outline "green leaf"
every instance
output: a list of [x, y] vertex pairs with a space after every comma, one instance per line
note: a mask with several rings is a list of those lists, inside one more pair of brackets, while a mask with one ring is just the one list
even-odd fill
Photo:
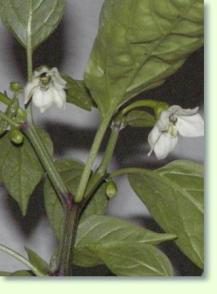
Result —
[[[47, 179], [45, 183], [44, 190], [44, 196], [45, 206], [49, 221], [53, 228], [58, 238], [61, 236], [61, 232], [62, 228], [64, 215], [62, 207], [58, 197], [49, 180]], [[55, 164], [57, 169], [60, 173], [64, 182], [71, 192], [74, 194], [76, 193], [77, 189], [84, 166], [84, 164], [80, 162], [73, 160], [59, 160], [55, 162]], [[108, 201], [105, 192], [105, 188], [103, 184], [97, 191], [85, 209], [83, 213], [82, 218], [83, 219], [88, 216], [94, 214], [104, 214], [107, 206]]]
[[108, 216], [100, 216], [94, 215], [80, 222], [78, 228], [75, 246], [74, 263], [81, 266], [94, 266], [102, 263], [98, 256], [98, 252], [101, 247], [104, 248], [104, 246], [117, 246], [118, 248], [120, 242], [122, 242], [124, 247], [127, 247], [129, 243], [138, 244], [158, 244], [164, 241], [172, 240], [177, 236], [169, 234], [162, 234], [150, 231], [130, 222], [119, 219], [114, 217]]
[[45, 274], [49, 272], [49, 266], [47, 262], [40, 257], [37, 253], [32, 250], [28, 248], [25, 248], [26, 251], [28, 255], [29, 260], [31, 263], [33, 265], [41, 272]]
[[203, 215], [204, 211], [203, 206], [203, 170], [202, 166], [192, 161], [186, 161], [178, 160], [170, 163], [162, 168], [152, 171], [144, 169], [143, 171], [138, 174], [129, 176], [130, 183], [133, 189], [148, 208], [151, 214], [155, 219], [167, 233], [172, 233], [178, 236], [176, 241], [175, 241], [180, 250], [194, 262], [198, 266], [202, 268], [203, 266], [203, 225], [204, 219]]
[[2, 20], [6, 26], [15, 36], [18, 41], [25, 47], [29, 46], [29, 42], [31, 44], [33, 49], [41, 43], [53, 32], [58, 25], [62, 17], [64, 8], [64, 0], [6, 0], [0, 0], [0, 15]]
[[[25, 215], [30, 197], [43, 175], [44, 171], [34, 151], [32, 146], [26, 138], [25, 139], [22, 145], [15, 145], [10, 141], [9, 134], [6, 134], [0, 141], [0, 178], [3, 182], [10, 195], [16, 200], [21, 210], [23, 215]], [[53, 146], [49, 136], [42, 129], [38, 129], [39, 134], [41, 138], [44, 142], [51, 154], [53, 151]]]
[[93, 102], [91, 97], [83, 81], [75, 80], [68, 76], [63, 76], [63, 77], [67, 83], [67, 92], [66, 90], [67, 96], [67, 102], [70, 103], [74, 104], [79, 107], [86, 110], [90, 111], [93, 105]]
[[0, 271], [0, 276], [10, 276], [12, 274], [10, 272], [2, 271]]
[[85, 82], [91, 93], [103, 116], [107, 115], [107, 113], [114, 113], [118, 106], [128, 99], [146, 90], [157, 86], [161, 84], [183, 64], [188, 56], [203, 44], [203, 0], [187, 0], [183, 1], [177, 0], [166, 0], [162, 1], [156, 0], [105, 0], [100, 19], [100, 24], [99, 29], [90, 57], [86, 70], [85, 77]]
[[101, 186], [96, 192], [92, 199], [88, 204], [85, 209], [81, 217], [81, 220], [83, 220], [88, 217], [94, 215], [103, 215], [106, 213], [108, 202], [108, 198], [106, 194], [106, 184], [102, 184]]
[[11, 272], [6, 272], [0, 271], [0, 276], [34, 276], [32, 272], [31, 271], [23, 270], [17, 270], [19, 271]]
[[155, 123], [155, 117], [149, 113], [145, 111], [141, 110], [134, 110], [130, 112], [129, 112], [126, 117], [125, 120], [125, 124], [134, 127], [150, 127], [154, 125]]
[[34, 274], [30, 271], [24, 270], [21, 270], [14, 272], [9, 275], [11, 276], [34, 276]]
[[96, 250], [99, 256], [113, 273], [118, 276], [170, 276], [174, 273], [170, 262], [166, 255], [157, 248], [151, 245], [144, 244], [140, 243], [134, 243], [118, 242], [115, 244], [107, 244], [103, 246], [97, 246]]

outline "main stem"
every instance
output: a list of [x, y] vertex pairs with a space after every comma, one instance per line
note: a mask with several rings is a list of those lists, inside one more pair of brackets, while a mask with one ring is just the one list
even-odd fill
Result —
[[[29, 139], [33, 146], [44, 168], [47, 172], [48, 176], [60, 199], [62, 203], [63, 207], [65, 211], [65, 219], [62, 237], [60, 243], [60, 252], [58, 261], [57, 265], [58, 275], [63, 275], [65, 276], [70, 275], [71, 261], [71, 255], [73, 251], [73, 245], [76, 232], [76, 226], [77, 212], [75, 210], [73, 201], [71, 193], [69, 192], [55, 166], [52, 157], [49, 153], [46, 147], [42, 141], [33, 123], [31, 104], [27, 108], [27, 112], [28, 122], [21, 127], [23, 131]], [[28, 40], [27, 53], [27, 67], [28, 81], [30, 82], [32, 79], [33, 66], [32, 59], [32, 46], [31, 39], [29, 36]]]
[[64, 228], [62, 236], [62, 241], [60, 247], [59, 257], [59, 261], [60, 261], [55, 272], [54, 271], [54, 275], [59, 276], [71, 276], [72, 274], [71, 270], [73, 254], [74, 250], [73, 251], [76, 236], [78, 223], [79, 219], [80, 208], [78, 205], [74, 204], [71, 208], [67, 208], [65, 214], [65, 219]]
[[95, 160], [101, 144], [103, 138], [109, 124], [111, 117], [111, 115], [107, 115], [104, 119], [102, 119], [99, 129], [98, 129], [93, 143], [87, 160], [85, 166], [78, 188], [77, 193], [75, 198], [75, 202], [79, 202], [83, 199], [87, 186], [89, 178], [91, 173], [91, 169], [93, 164]]

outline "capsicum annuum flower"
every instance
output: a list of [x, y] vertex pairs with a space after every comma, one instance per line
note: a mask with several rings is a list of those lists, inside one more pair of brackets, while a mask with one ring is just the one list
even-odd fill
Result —
[[148, 142], [151, 148], [150, 152], [148, 154], [149, 157], [153, 151], [158, 159], [162, 159], [166, 158], [169, 153], [173, 151], [178, 141], [179, 135], [186, 137], [199, 137], [204, 135], [204, 121], [201, 115], [198, 113], [199, 107], [191, 109], [184, 109], [178, 105], [174, 105], [165, 110], [161, 112], [159, 118], [155, 124], [148, 137]]
[[33, 104], [40, 109], [41, 114], [48, 109], [54, 104], [60, 109], [64, 109], [66, 101], [66, 95], [65, 91], [66, 87], [66, 82], [60, 75], [57, 68], [48, 69], [45, 65], [34, 71], [32, 81], [27, 84], [25, 88], [25, 105], [32, 99]]

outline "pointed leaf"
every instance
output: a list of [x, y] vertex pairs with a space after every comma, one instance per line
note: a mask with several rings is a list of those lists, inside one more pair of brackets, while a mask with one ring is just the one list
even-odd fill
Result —
[[[17, 202], [24, 216], [25, 215], [30, 197], [40, 180], [44, 173], [44, 171], [34, 151], [32, 146], [25, 137], [24, 141], [22, 145], [15, 145], [11, 142], [8, 133], [0, 141], [0, 177], [9, 193]], [[45, 143], [47, 147], [52, 154], [53, 151], [53, 146], [49, 136], [42, 129], [38, 129], [40, 137]]]
[[162, 242], [174, 239], [176, 236], [174, 235], [157, 233], [141, 227], [135, 224], [114, 217], [108, 216], [98, 216], [94, 215], [80, 222], [78, 229], [75, 247], [74, 263], [81, 266], [94, 266], [102, 263], [97, 254], [99, 248], [105, 246], [113, 246], [113, 245], [118, 247], [121, 241], [126, 248], [129, 243], [138, 244], [158, 244]]
[[63, 14], [64, 4], [64, 0], [4, 0], [0, 0], [0, 15], [2, 20], [6, 26], [15, 36], [20, 43], [25, 47], [29, 46], [29, 42], [31, 44], [32, 48], [34, 48], [44, 41], [55, 29], [59, 23], [61, 19]]
[[32, 250], [28, 248], [25, 248], [26, 251], [28, 255], [29, 260], [31, 263], [33, 265], [41, 272], [45, 274], [49, 272], [49, 266], [47, 262], [40, 257], [37, 253]]
[[75, 80], [68, 76], [64, 76], [64, 78], [67, 83], [67, 92], [66, 90], [67, 96], [67, 102], [70, 103], [74, 104], [79, 107], [86, 110], [90, 111], [93, 105], [93, 102], [91, 97], [83, 81]]
[[167, 233], [172, 233], [177, 235], [176, 243], [186, 256], [188, 256], [194, 263], [200, 267], [203, 267], [203, 224], [204, 220], [203, 197], [203, 169], [201, 165], [191, 161], [187, 161], [177, 160], [161, 168], [154, 171], [147, 170], [145, 169], [137, 175], [130, 175], [129, 178], [130, 183], [133, 189], [148, 208], [151, 214]]
[[109, 113], [114, 113], [118, 106], [128, 99], [146, 90], [157, 86], [161, 84], [183, 64], [188, 56], [203, 44], [203, 0], [188, 0], [184, 1], [176, 0], [171, 1], [167, 0], [162, 1], [156, 0], [105, 0], [100, 19], [100, 24], [99, 29], [86, 70], [85, 77], [85, 82], [91, 93], [103, 116]]
[[118, 276], [170, 276], [174, 273], [170, 262], [166, 255], [157, 248], [151, 245], [135, 243], [128, 243], [123, 242], [110, 245], [111, 244], [107, 244], [103, 246], [97, 246], [96, 250], [98, 255], [104, 262], [113, 273]]

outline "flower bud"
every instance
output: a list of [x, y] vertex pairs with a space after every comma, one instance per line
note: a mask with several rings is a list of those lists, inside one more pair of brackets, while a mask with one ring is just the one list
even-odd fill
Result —
[[117, 187], [114, 181], [110, 180], [112, 181], [109, 181], [106, 185], [106, 190], [105, 188], [106, 196], [110, 199], [111, 199], [117, 195], [117, 191], [118, 191]]
[[10, 135], [10, 139], [14, 144], [19, 145], [23, 143], [24, 137], [22, 133], [17, 129], [12, 129], [9, 134]]
[[10, 83], [10, 90], [14, 92], [18, 92], [22, 90], [23, 88], [23, 87], [19, 82], [15, 81], [14, 81]]
[[23, 109], [19, 108], [16, 115], [16, 119], [15, 119], [17, 123], [21, 124], [24, 123], [24, 122], [26, 118], [26, 113]]

